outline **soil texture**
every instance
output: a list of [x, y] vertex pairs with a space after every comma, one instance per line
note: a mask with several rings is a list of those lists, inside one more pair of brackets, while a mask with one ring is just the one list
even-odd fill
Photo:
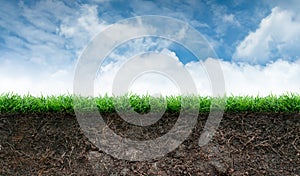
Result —
[[[206, 121], [208, 114], [199, 114], [197, 123], [192, 132], [186, 140], [174, 150], [160, 158], [144, 161], [130, 161], [115, 158], [97, 148], [85, 135], [74, 114], [60, 113], [43, 114], [0, 114], [0, 175], [174, 175], [249, 175], [287, 175], [300, 176], [300, 114], [272, 113], [225, 113], [218, 129], [214, 137], [207, 145], [200, 147], [198, 141]], [[108, 127], [121, 137], [137, 140], [150, 140], [166, 134], [176, 122], [178, 114], [166, 114], [154, 124], [146, 127], [135, 126], [127, 123], [115, 113], [103, 114], [102, 115]], [[93, 129], [97, 131], [106, 129]]]

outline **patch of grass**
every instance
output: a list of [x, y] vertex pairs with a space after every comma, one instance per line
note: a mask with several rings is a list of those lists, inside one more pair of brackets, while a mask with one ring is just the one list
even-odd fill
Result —
[[0, 97], [0, 113], [31, 113], [60, 112], [64, 111], [67, 112], [73, 112], [73, 100], [71, 95], [49, 96], [43, 97], [45, 96], [36, 97], [29, 95], [22, 96], [15, 94], [11, 93], [7, 93], [5, 94], [1, 94]]
[[[63, 112], [74, 113], [74, 104], [73, 100], [76, 100], [76, 108], [82, 108], [88, 111], [93, 108], [98, 108], [98, 111], [108, 113], [115, 112], [117, 106], [119, 110], [127, 111], [129, 108], [133, 108], [135, 112], [144, 113], [149, 112], [151, 108], [155, 111], [166, 109], [166, 112], [180, 112], [180, 109], [183, 108], [188, 110], [196, 108], [195, 103], [199, 103], [199, 112], [209, 112], [212, 104], [212, 102], [222, 102], [220, 98], [205, 97], [199, 96], [179, 96], [157, 97], [152, 97], [148, 95], [140, 96], [132, 94], [118, 97], [103, 96], [101, 97], [76, 97], [71, 95], [49, 96], [44, 96], [36, 97], [29, 95], [22, 96], [12, 93], [0, 94], [0, 114], [9, 113], [40, 113]], [[265, 97], [253, 96], [233, 96], [227, 97], [226, 101], [225, 112], [300, 112], [300, 95], [292, 93], [288, 93], [280, 96], [270, 95]]]
[[297, 94], [293, 93], [289, 93], [280, 96], [270, 95], [265, 97], [261, 97], [255, 96], [257, 97], [247, 96], [234, 96], [228, 97], [225, 111], [230, 112], [300, 112], [300, 96]]

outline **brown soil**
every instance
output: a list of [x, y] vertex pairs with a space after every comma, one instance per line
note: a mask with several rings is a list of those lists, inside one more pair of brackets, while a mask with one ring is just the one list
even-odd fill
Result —
[[[199, 115], [198, 122], [191, 135], [175, 150], [162, 157], [148, 161], [136, 162], [117, 159], [99, 150], [84, 136], [74, 115], [61, 113], [59, 114], [32, 114], [28, 115], [14, 114], [0, 115], [0, 175], [225, 175], [300, 175], [300, 114], [264, 113], [253, 113], [225, 114], [217, 132], [212, 141], [204, 147], [198, 147], [198, 140], [207, 117], [207, 113]], [[144, 129], [127, 124], [114, 114], [105, 114], [106, 121], [117, 134], [134, 139], [149, 139], [165, 133], [170, 129], [176, 119], [176, 114], [165, 114], [164, 118], [153, 126], [148, 127]]]

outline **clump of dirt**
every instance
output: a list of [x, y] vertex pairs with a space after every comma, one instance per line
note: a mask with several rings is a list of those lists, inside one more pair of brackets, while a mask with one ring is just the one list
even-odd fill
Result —
[[[225, 175], [300, 175], [300, 114], [268, 113], [253, 113], [225, 114], [213, 140], [203, 147], [198, 147], [198, 140], [200, 136], [208, 114], [200, 114], [196, 126], [191, 134], [178, 148], [162, 157], [148, 161], [128, 161], [115, 158], [101, 151], [86, 138], [81, 129], [74, 114], [60, 113], [51, 113], [47, 114], [0, 114], [0, 175]], [[114, 113], [103, 114], [106, 124], [119, 135], [136, 140], [142, 140], [153, 139], [168, 132], [176, 121], [177, 114], [165, 114], [163, 118], [154, 125], [143, 128], [127, 124]]]

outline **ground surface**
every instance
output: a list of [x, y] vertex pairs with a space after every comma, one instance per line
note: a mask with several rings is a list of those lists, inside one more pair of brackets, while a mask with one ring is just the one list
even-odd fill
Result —
[[[207, 113], [199, 115], [198, 122], [190, 137], [175, 150], [161, 158], [149, 161], [135, 162], [116, 159], [98, 149], [89, 142], [80, 129], [75, 116], [68, 114], [58, 113], [60, 114], [0, 115], [0, 175], [295, 175], [300, 175], [300, 114], [283, 114], [279, 113], [265, 114], [244, 113], [236, 114], [225, 114], [216, 135], [210, 143], [202, 148], [198, 146], [198, 140], [207, 117]], [[166, 114], [163, 119], [154, 126], [143, 129], [128, 125], [118, 118], [116, 114], [105, 114], [106, 120], [110, 124], [110, 128], [115, 130], [119, 135], [137, 140], [143, 138], [153, 138], [167, 132], [175, 122], [176, 114]]]

